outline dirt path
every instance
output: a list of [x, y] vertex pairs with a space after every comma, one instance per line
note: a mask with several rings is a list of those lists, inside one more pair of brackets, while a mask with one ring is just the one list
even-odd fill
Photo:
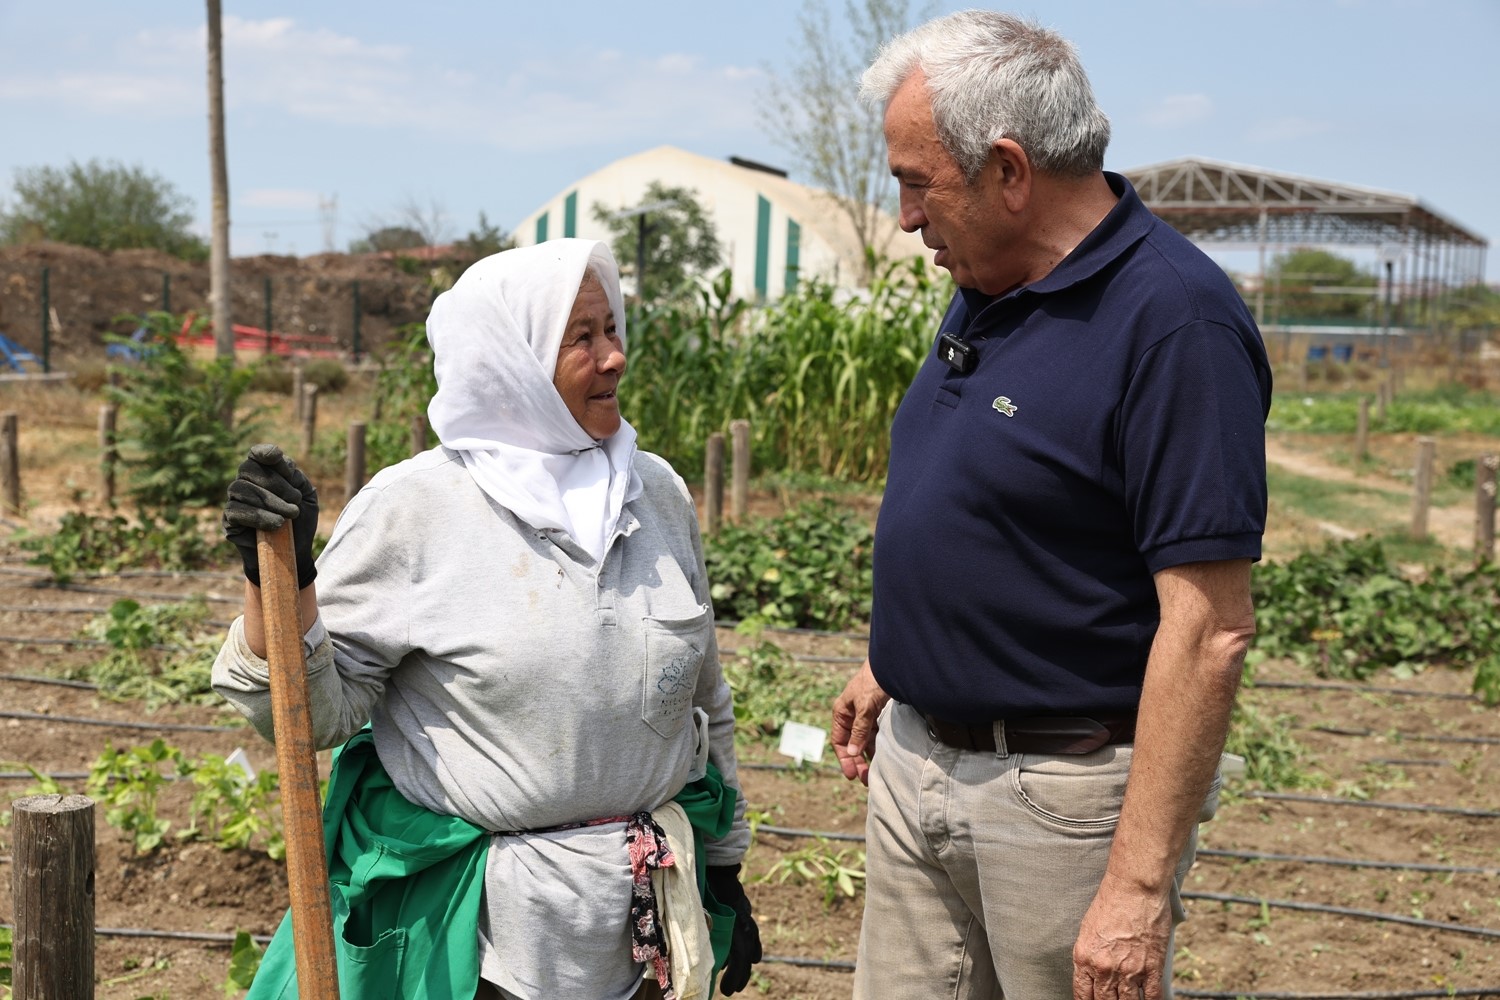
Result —
[[[1266, 442], [1267, 463], [1297, 475], [1333, 482], [1401, 492], [1410, 491], [1406, 484], [1377, 473], [1361, 474], [1297, 450], [1280, 439], [1268, 435]], [[1473, 544], [1475, 527], [1473, 507], [1461, 505], [1450, 507], [1430, 507], [1428, 515], [1428, 531], [1437, 541], [1449, 548], [1467, 548]], [[1328, 535], [1340, 538], [1356, 538], [1361, 533], [1346, 526], [1324, 521], [1318, 525]]]

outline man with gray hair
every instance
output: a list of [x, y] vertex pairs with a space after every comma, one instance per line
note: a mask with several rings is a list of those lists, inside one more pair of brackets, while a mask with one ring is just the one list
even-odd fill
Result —
[[890, 169], [899, 181], [901, 227], [918, 232], [959, 287], [893, 423], [889, 479], [877, 527], [870, 656], [834, 704], [832, 737], [845, 775], [869, 784], [866, 902], [854, 997], [940, 996], [963, 1000], [1090, 1000], [1170, 997], [1172, 928], [1184, 917], [1179, 888], [1196, 852], [1196, 829], [1216, 808], [1219, 761], [1254, 619], [1248, 581], [1265, 526], [1264, 421], [1270, 405], [1270, 371], [1258, 330], [1238, 293], [1217, 266], [1144, 206], [1126, 179], [1102, 169], [1110, 131], [1070, 42], [1033, 23], [997, 12], [966, 11], [932, 21], [887, 44], [863, 78], [863, 96], [884, 107]]

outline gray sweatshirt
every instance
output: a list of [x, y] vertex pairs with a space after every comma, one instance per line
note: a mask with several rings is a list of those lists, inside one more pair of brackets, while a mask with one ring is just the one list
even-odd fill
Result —
[[[380, 759], [400, 792], [412, 801], [494, 831], [527, 831], [653, 809], [682, 790], [705, 749], [728, 783], [737, 788], [731, 692], [721, 673], [696, 515], [684, 484], [661, 458], [643, 452], [634, 459], [644, 494], [626, 505], [601, 567], [564, 532], [534, 529], [494, 503], [473, 481], [456, 454], [440, 447], [382, 471], [346, 506], [318, 563], [319, 624], [310, 629], [309, 686], [315, 738], [320, 748], [339, 745], [369, 720]], [[499, 837], [491, 847], [486, 887], [507, 897], [507, 906], [489, 905], [489, 943], [507, 958], [501, 985], [520, 996], [561, 995], [581, 982], [594, 984], [581, 995], [629, 996], [626, 972], [607, 973], [621, 950], [630, 969], [627, 921], [630, 885], [621, 829], [613, 825], [556, 836]], [[249, 650], [237, 619], [213, 669], [214, 686], [270, 740], [272, 725], [267, 664]], [[708, 864], [736, 864], [750, 843], [741, 800], [730, 836], [704, 846]], [[547, 926], [567, 920], [570, 948], [559, 949]], [[516, 902], [531, 893], [539, 910]], [[579, 933], [600, 951], [591, 956]]]

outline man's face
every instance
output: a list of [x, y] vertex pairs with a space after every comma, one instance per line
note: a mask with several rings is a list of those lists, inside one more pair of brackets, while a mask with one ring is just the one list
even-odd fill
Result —
[[1014, 224], [1000, 196], [1000, 173], [993, 156], [972, 184], [966, 182], [961, 169], [937, 137], [924, 75], [918, 70], [901, 84], [887, 106], [884, 125], [890, 168], [899, 185], [899, 223], [906, 232], [920, 232], [926, 246], [936, 251], [933, 263], [948, 270], [958, 285], [994, 295], [1007, 291], [1022, 280], [1016, 260], [1007, 261], [1008, 244], [1013, 242]]

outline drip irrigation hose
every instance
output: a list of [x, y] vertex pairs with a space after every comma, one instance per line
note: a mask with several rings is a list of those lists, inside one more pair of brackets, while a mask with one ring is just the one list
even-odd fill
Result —
[[1253, 790], [1242, 793], [1245, 797], [1265, 800], [1299, 802], [1327, 805], [1371, 808], [1439, 814], [1457, 815], [1478, 818], [1500, 818], [1500, 811], [1470, 809], [1440, 805], [1397, 803], [1380, 801], [1314, 796]]
[[1500, 998], [1500, 986], [1388, 992], [1376, 991], [1324, 993], [1235, 991], [1227, 992], [1211, 992], [1174, 988], [1174, 995], [1189, 1000], [1417, 1000], [1423, 998], [1474, 997]]
[[866, 838], [864, 834], [819, 831], [780, 827], [767, 824], [760, 824], [755, 827], [756, 832], [764, 832], [781, 836], [813, 838], [817, 839], [858, 842], [864, 842]]
[[0, 682], [25, 683], [68, 687], [85, 690], [99, 690], [98, 685], [85, 682], [54, 678], [41, 677], [29, 675], [0, 675]]
[[1428, 692], [1415, 689], [1391, 688], [1374, 685], [1360, 685], [1344, 683], [1313, 682], [1251, 681], [1245, 685], [1246, 689], [1276, 689], [1344, 691], [1463, 701], [1479, 701], [1478, 697], [1472, 694], [1462, 694], [1447, 692]]
[[40, 721], [114, 728], [137, 729], [152, 731], [245, 732], [246, 726], [216, 726], [170, 723], [148, 723], [108, 720], [24, 712], [0, 711], [0, 717], [28, 721]]
[[1199, 847], [1196, 853], [1198, 857], [1212, 857], [1261, 861], [1273, 861], [1331, 865], [1358, 868], [1369, 868], [1451, 874], [1469, 874], [1500, 875], [1500, 868], [1492, 867], [1443, 865], [1427, 863], [1382, 861], [1365, 859], [1348, 859], [1323, 856], [1308, 856], [1215, 849]]
[[1309, 912], [1324, 913], [1378, 921], [1395, 923], [1454, 933], [1459, 933], [1482, 937], [1500, 939], [1500, 929], [1458, 924], [1394, 914], [1329, 905], [1201, 892], [1182, 892], [1182, 898], [1261, 907], [1274, 907]]
[[[106, 646], [112, 647], [116, 645], [108, 640], [84, 638], [36, 637], [0, 636], [0, 643], [10, 643], [24, 645], [55, 645], [93, 647]], [[178, 652], [189, 652], [188, 647], [164, 644], [151, 644], [148, 648], [155, 651]]]
[[[205, 578], [216, 579], [233, 578], [239, 574], [232, 570], [122, 570], [113, 572], [92, 571], [73, 574], [74, 578], [88, 580], [123, 579], [194, 579]], [[0, 566], [0, 573], [38, 578], [53, 579], [53, 574], [47, 570]]]
[[[1476, 736], [1471, 737], [1430, 734], [1418, 734], [1386, 733], [1394, 739], [1415, 741], [1438, 742], [1467, 743], [1489, 745], [1500, 745], [1500, 737]], [[1366, 728], [1352, 729], [1329, 726], [1309, 726], [1309, 731], [1320, 732], [1328, 734], [1363, 738], [1378, 735], [1374, 730]]]
[[[808, 663], [841, 664], [862, 664], [866, 658], [861, 656], [819, 656], [813, 655], [791, 654], [790, 659], [795, 662]], [[720, 655], [730, 657], [746, 657], [754, 654], [737, 649], [720, 649]]]
[[[794, 627], [790, 628], [765, 627], [759, 630], [764, 633], [809, 636], [832, 638], [841, 638], [859, 641], [869, 641], [869, 633], [862, 633]], [[716, 627], [733, 630], [737, 629], [742, 622], [721, 619], [716, 621]]]
[[[221, 933], [189, 932], [131, 928], [114, 928], [96, 927], [94, 933], [98, 936], [111, 937], [160, 938], [195, 941], [218, 944], [233, 944], [237, 935]], [[271, 935], [251, 934], [251, 939], [264, 947], [271, 939]], [[0, 923], [0, 929], [14, 930], [14, 924]]]

